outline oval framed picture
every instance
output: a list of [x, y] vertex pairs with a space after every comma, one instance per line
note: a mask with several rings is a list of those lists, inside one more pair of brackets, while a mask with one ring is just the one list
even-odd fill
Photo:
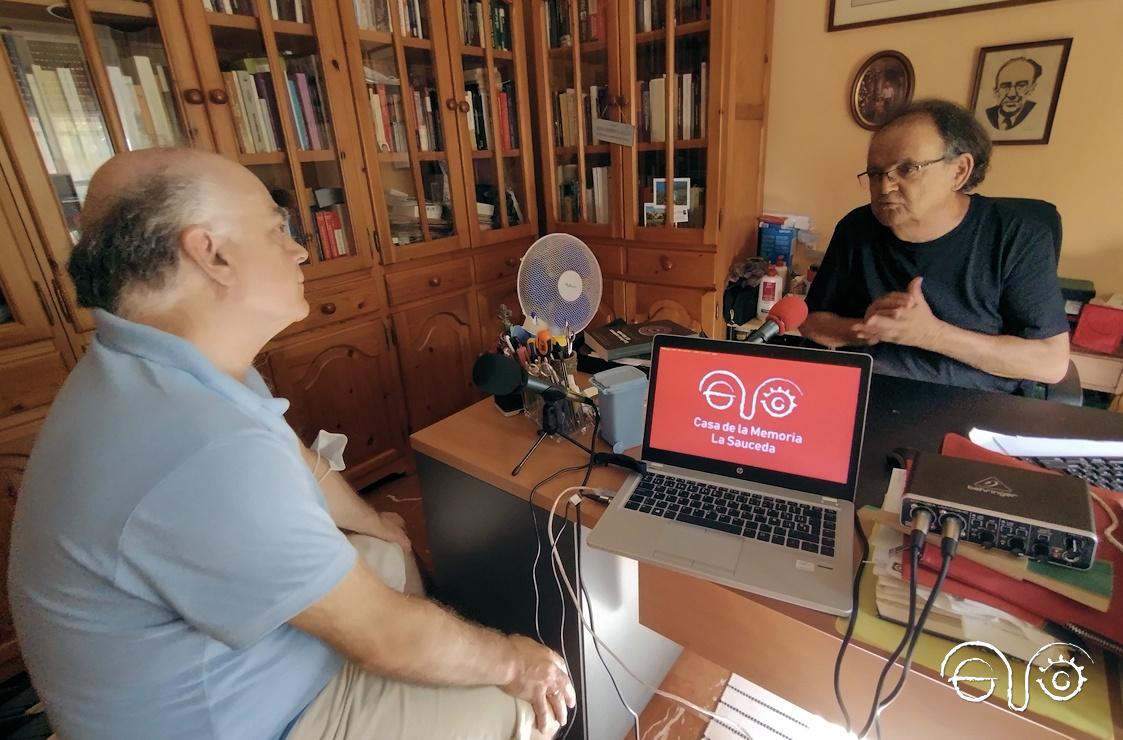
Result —
[[911, 101], [914, 89], [915, 77], [911, 63], [902, 53], [891, 50], [875, 53], [862, 64], [853, 81], [850, 102], [852, 116], [857, 124], [866, 130], [877, 130], [898, 109]]

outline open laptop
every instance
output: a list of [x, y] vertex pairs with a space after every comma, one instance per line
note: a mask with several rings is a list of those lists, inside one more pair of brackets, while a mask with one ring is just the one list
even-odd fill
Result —
[[630, 475], [587, 539], [591, 546], [700, 577], [729, 586], [838, 615], [850, 614], [852, 603], [854, 497], [863, 435], [872, 359], [864, 354], [658, 335], [654, 341], [642, 457], [648, 472]]

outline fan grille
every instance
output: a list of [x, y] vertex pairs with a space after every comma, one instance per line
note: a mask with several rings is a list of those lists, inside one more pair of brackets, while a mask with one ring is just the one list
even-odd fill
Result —
[[554, 333], [559, 333], [567, 327], [574, 332], [584, 329], [592, 320], [600, 303], [602, 292], [602, 277], [599, 264], [591, 250], [580, 240], [568, 234], [549, 234], [537, 240], [523, 257], [518, 276], [518, 289], [520, 305], [525, 316], [534, 315], [548, 324]]

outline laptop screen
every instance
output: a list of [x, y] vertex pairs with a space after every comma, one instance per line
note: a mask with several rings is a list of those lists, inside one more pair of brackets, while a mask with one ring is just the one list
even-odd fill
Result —
[[774, 347], [699, 340], [659, 345], [650, 393], [644, 457], [748, 480], [836, 496], [853, 488], [864, 420], [869, 358], [863, 355], [786, 347]]

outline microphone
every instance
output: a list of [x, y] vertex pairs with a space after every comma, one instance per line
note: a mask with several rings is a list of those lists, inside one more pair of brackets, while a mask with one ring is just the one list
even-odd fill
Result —
[[808, 309], [805, 301], [797, 296], [789, 295], [776, 302], [770, 310], [764, 323], [747, 337], [746, 341], [750, 343], [765, 343], [782, 333], [798, 329], [804, 322], [808, 315]]
[[500, 353], [488, 353], [480, 356], [473, 366], [472, 375], [473, 383], [486, 393], [497, 396], [507, 395], [526, 390], [542, 395], [548, 402], [567, 398], [592, 405], [592, 400], [555, 384], [549, 383], [535, 376], [530, 376], [525, 368], [517, 361]]

